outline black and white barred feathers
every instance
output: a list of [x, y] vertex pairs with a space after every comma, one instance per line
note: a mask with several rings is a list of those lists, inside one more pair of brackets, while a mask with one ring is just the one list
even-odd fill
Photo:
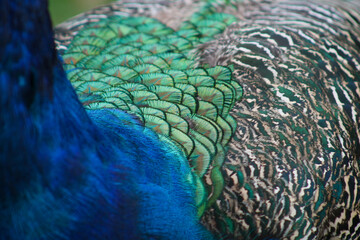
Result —
[[[360, 1], [292, 1], [288, 0], [200, 1], [153, 1], [121, 1], [95, 9], [58, 26], [55, 33], [59, 50], [66, 58], [75, 35], [94, 22], [100, 22], [111, 16], [152, 18], [175, 31], [193, 29], [198, 35], [191, 33], [192, 47], [186, 49], [187, 58], [195, 62], [194, 66], [198, 68], [227, 67], [232, 70], [232, 81], [236, 81], [243, 89], [243, 96], [237, 100], [229, 111], [235, 122], [231, 140], [224, 146], [216, 149], [224, 148], [225, 159], [211, 162], [200, 177], [202, 182], [201, 196], [205, 196], [205, 202], [199, 203], [201, 222], [220, 239], [360, 239], [360, 231], [360, 72]], [[213, 18], [205, 22], [191, 20], [194, 15], [206, 18], [221, 13], [234, 19], [213, 36], [198, 41], [207, 31], [203, 27], [214, 23]], [[213, 27], [217, 28], [222, 24], [220, 19]]]

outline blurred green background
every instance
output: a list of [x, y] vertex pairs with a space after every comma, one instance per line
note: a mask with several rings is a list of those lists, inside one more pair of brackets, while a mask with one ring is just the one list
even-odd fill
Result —
[[55, 26], [60, 23], [78, 14], [91, 9], [97, 6], [112, 2], [114, 0], [49, 0], [49, 8], [51, 16], [53, 22], [53, 26]]

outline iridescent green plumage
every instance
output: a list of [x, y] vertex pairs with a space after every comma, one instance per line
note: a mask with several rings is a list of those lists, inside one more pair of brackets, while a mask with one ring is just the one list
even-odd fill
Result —
[[[210, 68], [200, 67], [191, 51], [199, 44], [207, 41], [223, 31], [230, 24], [236, 20], [232, 15], [215, 13], [212, 7], [208, 6], [201, 11], [195, 14], [176, 31], [168, 27], [157, 20], [145, 17], [124, 17], [114, 16], [89, 25], [78, 33], [63, 56], [69, 78], [84, 104], [88, 109], [109, 108], [118, 108], [138, 116], [145, 126], [160, 134], [170, 138], [175, 142], [187, 157], [194, 170], [195, 176], [204, 180], [199, 181], [198, 195], [199, 216], [213, 200], [207, 202], [208, 196], [215, 200], [219, 195], [223, 184], [222, 175], [218, 170], [225, 157], [224, 148], [229, 141], [235, 130], [234, 121], [228, 112], [242, 96], [242, 88], [232, 77], [232, 71], [230, 67], [218, 66]], [[211, 180], [212, 187], [205, 182], [204, 177], [217, 180]], [[217, 171], [213, 173], [212, 168], [216, 166]]]
[[360, 113], [359, 75], [360, 61], [359, 4], [351, 1], [354, 9], [346, 3], [299, 2], [290, 0], [264, 1], [148, 1], [115, 3], [79, 17], [59, 31], [58, 39], [70, 80], [87, 108], [118, 108], [138, 116], [145, 126], [167, 139], [171, 139], [187, 157], [194, 173], [191, 181], [197, 188], [196, 202], [203, 224], [218, 237], [224, 239], [258, 239], [271, 238], [294, 239], [328, 239], [332, 238], [357, 239], [360, 235], [359, 203], [360, 199], [359, 161]]

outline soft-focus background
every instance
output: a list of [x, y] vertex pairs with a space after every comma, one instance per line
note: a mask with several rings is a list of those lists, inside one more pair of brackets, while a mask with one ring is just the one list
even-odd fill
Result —
[[69, 18], [70, 18], [78, 14], [91, 9], [97, 6], [112, 2], [114, 0], [49, 0], [49, 8], [53, 23], [53, 26], [55, 26]]

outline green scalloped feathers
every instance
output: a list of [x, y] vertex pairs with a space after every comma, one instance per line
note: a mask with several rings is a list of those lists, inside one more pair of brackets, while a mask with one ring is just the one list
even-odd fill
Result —
[[63, 57], [68, 76], [85, 107], [89, 109], [110, 108], [118, 108], [136, 115], [144, 124], [148, 128], [163, 136], [170, 138], [189, 159], [189, 163], [193, 170], [197, 192], [196, 198], [199, 216], [217, 199], [222, 190], [224, 182], [220, 169], [225, 157], [225, 148], [236, 128], [236, 124], [229, 112], [233, 106], [242, 96], [242, 87], [232, 79], [232, 67], [217, 66], [210, 68], [198, 67], [190, 51], [197, 45], [207, 41], [223, 31], [227, 26], [236, 20], [231, 14], [215, 13], [212, 7], [205, 7], [188, 21], [183, 23], [179, 30], [175, 31], [154, 19], [143, 17], [127, 17], [113, 16], [89, 25], [74, 38], [69, 48]]

